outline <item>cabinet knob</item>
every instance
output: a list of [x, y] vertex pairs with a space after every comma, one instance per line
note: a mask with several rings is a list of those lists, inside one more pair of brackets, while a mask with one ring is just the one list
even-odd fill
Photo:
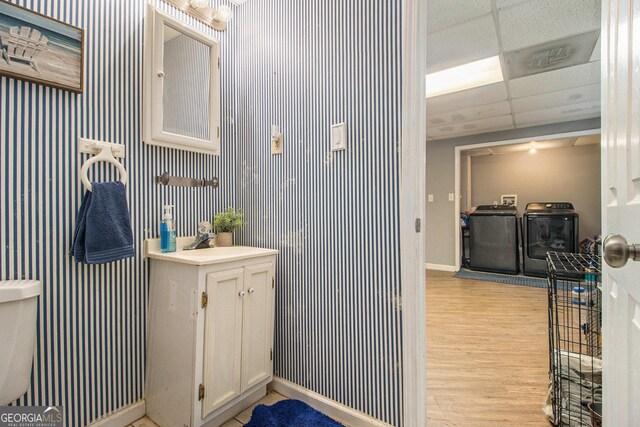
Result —
[[250, 293], [248, 294], [252, 294], [256, 291], [255, 290], [254, 288], [250, 288], [248, 292]]
[[244, 292], [246, 291], [240, 291], [239, 294], [240, 297], [244, 297], [246, 293]]

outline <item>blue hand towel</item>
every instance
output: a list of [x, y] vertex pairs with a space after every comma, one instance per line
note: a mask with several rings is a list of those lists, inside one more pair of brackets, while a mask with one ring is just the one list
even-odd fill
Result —
[[77, 216], [76, 225], [72, 247], [72, 254], [77, 262], [81, 262], [89, 264], [101, 264], [135, 256], [130, 218], [126, 197], [125, 186], [120, 182], [111, 182], [99, 183], [93, 182], [91, 191], [86, 193]]

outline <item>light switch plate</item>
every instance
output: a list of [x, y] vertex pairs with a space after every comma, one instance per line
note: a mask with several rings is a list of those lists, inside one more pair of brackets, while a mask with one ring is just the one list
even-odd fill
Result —
[[432, 194], [428, 194], [428, 202], [433, 202], [434, 200], [434, 195]]
[[331, 126], [331, 151], [346, 150], [346, 125], [343, 121], [342, 123], [335, 124]]
[[272, 154], [282, 154], [283, 150], [283, 138], [282, 134], [279, 129], [279, 126], [275, 125], [272, 125], [271, 130], [271, 150]]
[[448, 200], [450, 201], [454, 201], [454, 193], [449, 193], [448, 196]]

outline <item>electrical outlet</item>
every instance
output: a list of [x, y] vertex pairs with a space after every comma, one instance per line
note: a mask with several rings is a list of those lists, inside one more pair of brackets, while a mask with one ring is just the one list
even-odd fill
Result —
[[429, 194], [428, 197], [428, 202], [433, 202], [434, 200], [434, 196], [433, 194]]
[[271, 130], [271, 150], [272, 154], [282, 154], [283, 150], [283, 137], [277, 125], [272, 125]]

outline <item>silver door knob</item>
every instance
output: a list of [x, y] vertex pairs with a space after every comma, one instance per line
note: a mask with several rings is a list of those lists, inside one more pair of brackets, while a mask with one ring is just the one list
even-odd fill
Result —
[[629, 244], [625, 238], [619, 235], [611, 234], [605, 238], [603, 245], [604, 261], [610, 266], [614, 268], [620, 268], [624, 266], [630, 258], [635, 261], [640, 261], [640, 245], [636, 244]]
[[250, 293], [248, 294], [252, 294], [256, 291], [255, 290], [254, 288], [250, 288], [248, 292]]
[[157, 73], [158, 77], [159, 77], [163, 78], [165, 75], [166, 74], [162, 71], [160, 71]]
[[240, 297], [244, 297], [245, 295], [245, 291], [240, 291], [239, 294]]

